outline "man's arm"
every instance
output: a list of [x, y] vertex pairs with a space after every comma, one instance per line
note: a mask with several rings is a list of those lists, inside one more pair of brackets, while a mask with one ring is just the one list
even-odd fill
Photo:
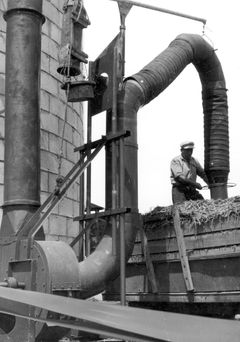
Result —
[[183, 176], [180, 175], [175, 178], [178, 182], [179, 182], [184, 185], [190, 186], [198, 189], [201, 190], [202, 188], [201, 184], [197, 182], [195, 182]]
[[202, 188], [202, 186], [198, 183], [187, 178], [183, 173], [183, 167], [179, 159], [177, 158], [176, 158], [171, 161], [171, 174], [175, 181], [181, 184], [186, 186], [190, 186], [201, 190]]

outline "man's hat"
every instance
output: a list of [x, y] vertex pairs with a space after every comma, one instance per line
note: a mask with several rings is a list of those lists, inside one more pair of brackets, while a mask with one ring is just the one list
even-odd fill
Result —
[[180, 145], [181, 149], [193, 149], [194, 147], [194, 142], [190, 141], [184, 141], [186, 142], [182, 142]]

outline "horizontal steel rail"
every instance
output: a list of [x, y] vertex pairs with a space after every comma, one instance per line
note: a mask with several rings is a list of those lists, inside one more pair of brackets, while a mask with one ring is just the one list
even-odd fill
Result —
[[207, 21], [206, 19], [199, 17], [194, 16], [179, 12], [171, 10], [170, 10], [156, 6], [151, 5], [134, 1], [126, 0], [111, 0], [109, 1], [114, 1], [119, 3], [120, 4], [126, 4], [130, 5], [144, 8], [149, 9], [156, 11], [162, 12], [164, 13], [173, 15], [196, 21], [202, 22], [205, 25]]

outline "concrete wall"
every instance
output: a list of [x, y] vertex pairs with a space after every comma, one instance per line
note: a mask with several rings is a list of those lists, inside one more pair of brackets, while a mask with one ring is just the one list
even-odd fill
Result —
[[[59, 165], [59, 156], [62, 148], [61, 175], [65, 175], [71, 168], [77, 160], [78, 154], [73, 151], [75, 147], [83, 144], [83, 109], [81, 103], [66, 103], [66, 97], [65, 93], [61, 88], [62, 77], [57, 73], [59, 46], [61, 37], [62, 15], [62, 10], [63, 0], [43, 0], [43, 14], [47, 17], [42, 29], [41, 79], [41, 203], [45, 200], [50, 192], [55, 188]], [[73, 222], [72, 218], [78, 215], [79, 205], [79, 184], [74, 184], [61, 202], [55, 209], [44, 226], [47, 239], [71, 241], [78, 231], [78, 222]], [[4, 155], [4, 90], [5, 68], [5, 47], [6, 25], [2, 15], [7, 6], [7, 0], [0, 0], [0, 205], [3, 204], [3, 193], [4, 181], [3, 177]]]

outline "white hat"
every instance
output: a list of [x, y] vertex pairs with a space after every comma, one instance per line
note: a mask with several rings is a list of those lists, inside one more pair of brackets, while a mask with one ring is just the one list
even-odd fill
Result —
[[190, 141], [185, 141], [180, 144], [181, 149], [193, 149], [194, 147], [194, 142]]

